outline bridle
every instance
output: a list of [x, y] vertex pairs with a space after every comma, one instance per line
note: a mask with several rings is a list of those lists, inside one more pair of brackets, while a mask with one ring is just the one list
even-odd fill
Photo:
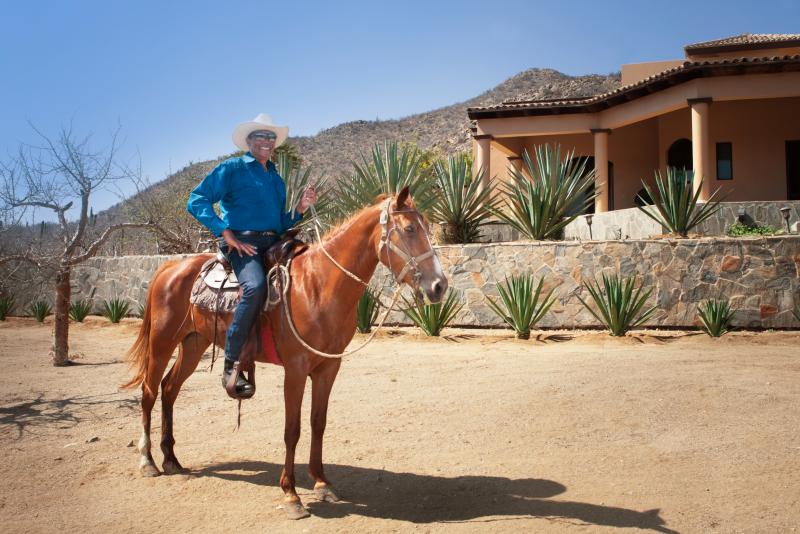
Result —
[[[338, 354], [325, 353], [310, 346], [299, 334], [292, 319], [288, 303], [288, 293], [291, 281], [289, 272], [290, 265], [276, 265], [269, 271], [268, 278], [277, 277], [278, 282], [282, 289], [280, 298], [283, 302], [285, 316], [292, 333], [299, 343], [309, 351], [319, 356], [327, 358], [339, 358], [360, 351], [370, 342], [381, 328], [396, 304], [402, 288], [402, 281], [409, 270], [413, 270], [412, 277], [414, 284], [413, 289], [418, 292], [421, 275], [419, 268], [419, 263], [436, 255], [426, 230], [420, 218], [419, 224], [425, 235], [428, 245], [428, 251], [414, 257], [409, 252], [394, 244], [390, 238], [392, 233], [397, 232], [399, 241], [405, 246], [405, 241], [400, 230], [393, 217], [400, 213], [419, 213], [414, 210], [391, 210], [391, 197], [383, 203], [379, 220], [381, 227], [381, 235], [377, 252], [379, 261], [382, 250], [387, 249], [387, 263], [398, 285], [393, 295], [391, 304], [387, 307], [379, 323], [367, 339], [357, 348]], [[368, 289], [369, 284], [337, 262], [325, 249], [320, 233], [320, 228], [316, 212], [312, 204], [310, 208], [315, 223], [314, 227], [320, 249], [331, 262], [344, 273]], [[393, 252], [402, 258], [405, 263], [400, 273], [396, 275], [391, 266], [391, 255], [389, 251]]]
[[[428, 245], [428, 250], [422, 254], [414, 256], [408, 253], [406, 244], [401, 231], [393, 218], [399, 213], [415, 213], [421, 217], [417, 211], [412, 209], [392, 210], [391, 206], [392, 198], [387, 198], [382, 205], [379, 220], [381, 227], [381, 235], [376, 255], [380, 259], [383, 250], [387, 249], [386, 258], [388, 267], [399, 287], [409, 270], [413, 270], [412, 278], [413, 284], [412, 288], [417, 292], [422, 275], [419, 270], [419, 264], [423, 261], [436, 255], [429, 238], [429, 234], [421, 220], [417, 223], [423, 231]], [[314, 222], [314, 228], [317, 240], [324, 255], [339, 269], [345, 274], [365, 287], [369, 289], [369, 283], [347, 269], [331, 256], [325, 248], [321, 236], [321, 230], [316, 211], [312, 204], [310, 208]], [[395, 273], [391, 264], [391, 255], [388, 251], [394, 252], [405, 262], [399, 274]], [[406, 250], [404, 250], [391, 241], [391, 234], [397, 232], [398, 238]]]
[[[384, 248], [388, 249], [386, 256], [388, 267], [394, 276], [396, 283], [401, 284], [408, 271], [412, 270], [413, 289], [418, 290], [419, 285], [422, 275], [419, 269], [419, 264], [423, 261], [436, 255], [429, 238], [428, 233], [421, 221], [421, 217], [417, 211], [411, 209], [391, 210], [391, 197], [385, 201], [380, 214], [379, 223], [381, 227], [381, 236], [378, 249], [378, 259]], [[416, 256], [412, 256], [407, 252], [408, 248], [402, 233], [395, 222], [394, 216], [401, 213], [416, 213], [420, 219], [418, 223], [424, 233], [428, 246], [428, 251]], [[388, 251], [394, 252], [405, 262], [399, 274], [395, 273], [391, 263], [391, 255]], [[392, 233], [397, 233], [399, 240], [406, 250], [398, 246], [390, 239]]]

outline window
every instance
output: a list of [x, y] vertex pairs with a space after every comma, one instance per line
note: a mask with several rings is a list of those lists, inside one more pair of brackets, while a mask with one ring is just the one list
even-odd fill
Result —
[[718, 180], [733, 180], [732, 165], [732, 143], [728, 142], [716, 143], [716, 172]]

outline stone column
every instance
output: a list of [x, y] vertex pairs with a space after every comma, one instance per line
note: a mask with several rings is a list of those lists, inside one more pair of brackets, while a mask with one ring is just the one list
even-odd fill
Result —
[[609, 207], [608, 145], [608, 138], [611, 132], [611, 129], [590, 129], [593, 135], [594, 145], [595, 187], [595, 191], [600, 193], [595, 198], [595, 213], [600, 213], [607, 212]]
[[491, 135], [482, 134], [473, 136], [477, 144], [477, 152], [475, 155], [473, 165], [473, 171], [476, 175], [481, 170], [483, 170], [482, 185], [484, 187], [488, 186], [489, 181], [491, 177], [490, 172], [490, 146], [492, 137]]
[[705, 201], [710, 197], [710, 193], [713, 182], [713, 177], [711, 169], [711, 158], [709, 124], [709, 108], [712, 100], [709, 96], [702, 98], [692, 98], [687, 100], [691, 110], [692, 147], [693, 167], [694, 176], [693, 189], [696, 193], [700, 185], [700, 180], [704, 179], [704, 185], [699, 197], [699, 201]]

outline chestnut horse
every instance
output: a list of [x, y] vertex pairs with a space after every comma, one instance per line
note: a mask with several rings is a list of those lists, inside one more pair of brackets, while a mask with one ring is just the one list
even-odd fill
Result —
[[[414, 206], [407, 187], [394, 198], [384, 198], [357, 213], [325, 242], [311, 246], [292, 261], [288, 306], [298, 334], [310, 347], [326, 353], [341, 354], [355, 335], [357, 303], [366, 287], [337, 267], [325, 252], [362, 281], [369, 282], [379, 261], [390, 269], [399, 283], [406, 283], [419, 293], [423, 291], [431, 302], [439, 302], [446, 291], [447, 281], [428, 238], [426, 222]], [[190, 294], [201, 267], [212, 255], [205, 254], [163, 264], [152, 278], [139, 335], [128, 354], [136, 374], [125, 387], [142, 386], [142, 434], [139, 445], [141, 471], [146, 477], [160, 474], [152, 458], [150, 437], [151, 415], [160, 382], [162, 391], [162, 467], [165, 474], [186, 472], [174, 454], [173, 406], [183, 383], [195, 370], [204, 352], [214, 340], [224, 345], [226, 329], [233, 314], [221, 314], [216, 324], [213, 313], [202, 310], [190, 304]], [[283, 306], [276, 306], [272, 311], [259, 315], [264, 328], [271, 325], [277, 351], [284, 365], [285, 439], [286, 455], [279, 483], [285, 494], [285, 508], [290, 518], [306, 517], [308, 513], [295, 490], [295, 451], [300, 435], [301, 406], [307, 377], [312, 379], [311, 440], [309, 471], [314, 480], [315, 497], [332, 502], [338, 500], [323, 470], [322, 449], [329, 395], [341, 364], [341, 358], [322, 357], [304, 348], [289, 328]], [[180, 349], [176, 361], [165, 377], [164, 372], [176, 346]], [[255, 350], [256, 343], [247, 343], [244, 350]], [[258, 353], [255, 361], [265, 361], [264, 354]]]

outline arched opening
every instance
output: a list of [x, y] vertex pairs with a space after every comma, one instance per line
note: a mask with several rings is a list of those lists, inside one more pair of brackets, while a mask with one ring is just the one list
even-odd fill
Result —
[[681, 138], [672, 143], [669, 148], [667, 154], [667, 166], [683, 170], [691, 171], [693, 168], [692, 143], [689, 139]]

